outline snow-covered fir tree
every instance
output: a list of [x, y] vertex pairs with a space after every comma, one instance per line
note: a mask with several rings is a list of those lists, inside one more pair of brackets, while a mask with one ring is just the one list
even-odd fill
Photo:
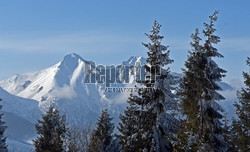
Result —
[[146, 68], [148, 79], [142, 83], [148, 88], [153, 88], [140, 93], [143, 99], [147, 99], [143, 103], [146, 104], [146, 108], [148, 111], [152, 111], [155, 116], [155, 124], [156, 125], [152, 126], [155, 145], [155, 151], [167, 151], [171, 150], [174, 143], [174, 135], [176, 131], [176, 127], [177, 121], [171, 114], [177, 109], [177, 103], [175, 99], [175, 95], [171, 92], [175, 89], [171, 86], [177, 83], [174, 78], [170, 73], [169, 67], [166, 67], [174, 61], [169, 58], [170, 49], [169, 51], [167, 46], [161, 44], [162, 40], [164, 36], [159, 35], [161, 25], [155, 20], [152, 29], [151, 34], [145, 34], [150, 39], [151, 43], [143, 44], [148, 50], [147, 55], [148, 53], [147, 62]]
[[139, 152], [144, 150], [145, 149], [150, 149], [153, 138], [152, 126], [154, 125], [154, 121], [151, 120], [156, 118], [155, 117], [155, 116], [152, 112], [141, 110], [137, 104], [141, 102], [141, 98], [136, 95], [131, 94], [127, 102], [128, 102], [128, 106], [126, 108], [124, 112], [124, 115], [120, 115], [121, 122], [119, 124], [118, 129], [120, 132], [119, 136], [118, 134], [119, 141], [122, 147], [122, 151], [125, 152], [137, 151]]
[[[152, 28], [151, 34], [145, 34], [150, 39], [151, 43], [143, 44], [148, 50], [147, 65], [145, 65], [146, 73], [146, 79], [137, 82], [142, 83], [143, 87], [140, 87], [136, 93], [129, 98], [128, 102], [129, 104], [125, 112], [125, 116], [121, 116], [122, 122], [119, 129], [124, 137], [120, 140], [123, 144], [124, 151], [129, 151], [128, 148], [134, 148], [138, 151], [171, 151], [175, 132], [176, 132], [176, 126], [177, 120], [172, 115], [172, 113], [175, 109], [177, 107], [177, 103], [175, 99], [175, 95], [171, 92], [174, 88], [171, 86], [176, 83], [173, 76], [169, 74], [170, 72], [169, 68], [164, 67], [173, 62], [169, 57], [169, 52], [168, 47], [161, 44], [161, 42], [164, 37], [159, 34], [161, 25], [155, 20]], [[141, 140], [141, 144], [136, 144], [136, 142], [140, 142]]]
[[[239, 101], [239, 103], [235, 103], [234, 105], [236, 108], [236, 113], [238, 117], [238, 119], [234, 119], [233, 122], [232, 127], [233, 125], [233, 136], [232, 140], [235, 145], [235, 147], [238, 151], [243, 152], [245, 152], [250, 151], [250, 73], [244, 72], [243, 73], [244, 80], [245, 86], [245, 88], [242, 88], [237, 94]], [[250, 68], [250, 58], [248, 56], [247, 62], [247, 64]]]
[[69, 139], [68, 150], [70, 152], [88, 152], [88, 149], [90, 141], [92, 130], [92, 125], [90, 124], [86, 125], [85, 124], [84, 128], [78, 128], [80, 127], [76, 125], [70, 128], [69, 131]]
[[183, 80], [180, 85], [180, 88], [178, 92], [181, 102], [181, 106], [183, 113], [185, 117], [183, 124], [180, 125], [180, 130], [178, 138], [179, 139], [179, 143], [176, 149], [178, 151], [227, 151], [227, 146], [223, 136], [223, 130], [221, 120], [223, 117], [223, 108], [216, 102], [225, 98], [217, 92], [221, 89], [218, 83], [225, 75], [226, 71], [218, 67], [218, 66], [212, 58], [217, 57], [223, 57], [213, 45], [213, 44], [217, 44], [220, 40], [219, 36], [214, 35], [215, 30], [214, 27], [214, 23], [217, 19], [217, 10], [210, 18], [210, 23], [204, 23], [205, 29], [202, 31], [206, 39], [203, 45], [200, 44], [201, 38], [197, 35], [200, 35], [197, 28], [192, 36], [193, 41], [191, 44], [192, 50], [189, 54], [188, 58], [185, 64], [184, 75]]
[[131, 93], [130, 96], [127, 101], [129, 105], [126, 108], [124, 112], [124, 115], [120, 115], [120, 119], [121, 121], [119, 124], [118, 129], [120, 133], [121, 134], [117, 135], [119, 139], [119, 141], [122, 147], [122, 151], [125, 152], [135, 151], [139, 149], [137, 146], [140, 146], [141, 141], [137, 140], [138, 138], [136, 137], [135, 139], [133, 135], [137, 133], [138, 131], [137, 125], [135, 124], [138, 124], [138, 120], [136, 116], [138, 115], [139, 111], [137, 105], [135, 104], [135, 100], [139, 100], [137, 98], [137, 96], [133, 96]]
[[[5, 122], [3, 120], [2, 105], [0, 105], [0, 151], [2, 152], [6, 152], [8, 151], [6, 141], [6, 137], [4, 135], [5, 129], [7, 128]], [[1, 98], [0, 100], [1, 102]]]
[[191, 35], [193, 42], [190, 43], [192, 48], [192, 52], [189, 52], [188, 60], [185, 62], [185, 66], [187, 70], [184, 70], [184, 77], [182, 78], [182, 82], [180, 83], [180, 87], [178, 91], [178, 94], [181, 101], [181, 109], [186, 118], [180, 125], [179, 129], [180, 129], [178, 136], [178, 145], [176, 148], [177, 151], [182, 151], [190, 149], [193, 149], [193, 151], [197, 150], [197, 146], [193, 141], [192, 143], [191, 138], [197, 138], [198, 134], [199, 125], [196, 119], [198, 115], [199, 111], [199, 106], [198, 104], [200, 95], [202, 90], [201, 91], [201, 86], [199, 81], [197, 81], [200, 75], [203, 71], [200, 69], [199, 65], [201, 65], [202, 59], [202, 49], [201, 51], [202, 46], [199, 43], [201, 39], [198, 37], [199, 31], [198, 33], [198, 29], [196, 29], [194, 34]]
[[223, 125], [223, 134], [224, 140], [227, 146], [227, 151], [234, 152], [236, 151], [234, 144], [232, 140], [232, 129], [231, 131], [232, 127], [231, 122], [229, 120], [227, 116], [227, 114], [228, 113], [224, 112], [224, 117], [222, 121]]
[[107, 110], [106, 108], [105, 110], [103, 110], [99, 119], [97, 123], [97, 128], [94, 130], [93, 131], [91, 136], [89, 148], [89, 152], [110, 152], [112, 148], [113, 136], [114, 124], [112, 123], [112, 119], [110, 115]]
[[38, 120], [35, 127], [36, 127], [36, 131], [38, 135], [37, 139], [34, 140], [35, 151], [38, 152], [47, 152], [45, 151], [52, 152], [62, 152], [67, 150], [67, 143], [66, 145], [67, 137], [67, 132], [66, 121], [65, 116], [60, 116], [59, 112], [55, 107], [51, 106], [47, 112], [42, 116], [42, 120]]

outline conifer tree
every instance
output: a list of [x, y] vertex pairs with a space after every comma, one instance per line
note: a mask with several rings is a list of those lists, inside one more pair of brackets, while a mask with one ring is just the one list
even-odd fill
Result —
[[223, 137], [223, 130], [221, 120], [224, 116], [220, 113], [224, 111], [221, 106], [216, 102], [225, 98], [216, 91], [221, 90], [221, 89], [218, 83], [225, 75], [226, 71], [218, 67], [218, 66], [213, 59], [215, 57], [223, 57], [213, 45], [220, 42], [220, 38], [214, 34], [215, 30], [214, 27], [214, 23], [217, 19], [217, 10], [210, 18], [210, 23], [204, 23], [205, 28], [203, 31], [204, 37], [206, 38], [203, 45], [200, 44], [201, 38], [197, 35], [200, 35], [197, 28], [192, 36], [193, 41], [191, 44], [192, 50], [189, 54], [188, 58], [185, 64], [184, 75], [183, 80], [180, 85], [180, 88], [178, 92], [181, 101], [182, 109], [183, 113], [186, 118], [180, 128], [181, 128], [179, 135], [179, 144], [177, 150], [192, 151], [226, 151], [227, 147]]
[[148, 112], [151, 112], [154, 116], [155, 120], [150, 120], [155, 123], [152, 127], [153, 131], [153, 137], [154, 139], [152, 145], [154, 144], [154, 149], [157, 151], [170, 151], [174, 142], [174, 136], [176, 129], [177, 120], [171, 115], [173, 111], [175, 111], [177, 107], [177, 103], [175, 99], [175, 95], [171, 92], [175, 89], [171, 86], [177, 83], [174, 79], [174, 77], [170, 74], [170, 70], [167, 66], [173, 62], [173, 60], [169, 58], [170, 51], [167, 46], [161, 44], [162, 40], [165, 37], [160, 35], [159, 34], [161, 26], [157, 21], [154, 21], [153, 30], [152, 28], [151, 34], [145, 34], [150, 39], [151, 43], [143, 44], [148, 50], [147, 55], [148, 53], [146, 69], [147, 73], [146, 73], [148, 78], [142, 83], [148, 88], [153, 88], [151, 89], [145, 89], [138, 93], [141, 95], [143, 102], [142, 102], [145, 106]]
[[65, 116], [60, 116], [59, 112], [55, 107], [51, 106], [47, 112], [47, 113], [42, 116], [42, 120], [38, 120], [38, 121], [35, 127], [36, 127], [36, 131], [38, 135], [38, 138], [33, 141], [34, 142], [35, 150], [37, 152], [62, 152], [66, 150], [66, 142], [67, 132], [66, 121]]
[[[2, 105], [0, 105], [0, 151], [2, 152], [6, 152], [8, 151], [6, 141], [6, 137], [4, 135], [5, 129], [7, 128], [5, 122], [3, 120]], [[1, 98], [0, 100], [1, 102]]]
[[[129, 151], [129, 147], [133, 150], [140, 151], [169, 151], [172, 149], [172, 145], [174, 134], [176, 127], [172, 126], [176, 123], [176, 119], [171, 115], [173, 110], [175, 110], [176, 106], [175, 95], [171, 92], [174, 88], [171, 86], [176, 83], [173, 76], [170, 73], [169, 68], [163, 68], [174, 61], [169, 58], [169, 52], [168, 47], [161, 44], [161, 42], [164, 37], [159, 34], [161, 25], [155, 20], [152, 28], [151, 34], [145, 34], [150, 40], [152, 42], [145, 44], [144, 42], [143, 44], [148, 50], [147, 64], [144, 66], [146, 72], [145, 76], [145, 80], [136, 81], [144, 85], [140, 87], [136, 93], [129, 98], [128, 102], [129, 104], [125, 112], [125, 115], [121, 117], [122, 122], [119, 129], [122, 134], [123, 139], [120, 139], [122, 143], [124, 151]], [[141, 142], [141, 144], [136, 144], [137, 142]]]
[[88, 152], [89, 145], [92, 131], [92, 126], [90, 123], [83, 128], [79, 128], [78, 126], [74, 126], [69, 129], [69, 139], [68, 148], [68, 152]]
[[227, 151], [234, 152], [236, 151], [234, 144], [232, 140], [232, 133], [231, 129], [232, 131], [232, 126], [229, 121], [227, 117], [226, 113], [224, 113], [224, 119], [222, 120], [223, 124], [223, 134], [224, 140], [227, 146]]
[[97, 128], [94, 130], [93, 131], [91, 136], [89, 148], [89, 152], [109, 152], [110, 150], [113, 138], [114, 123], [113, 125], [112, 120], [113, 119], [108, 113], [107, 109], [106, 109], [104, 110], [103, 110], [99, 119], [97, 123]]
[[[244, 72], [243, 73], [244, 80], [245, 86], [245, 88], [242, 88], [237, 94], [239, 101], [239, 103], [235, 103], [234, 105], [236, 108], [236, 113], [239, 119], [235, 120], [234, 118], [233, 122], [232, 127], [233, 125], [233, 137], [232, 139], [236, 149], [241, 152], [245, 152], [250, 151], [250, 73]], [[250, 58], [248, 57], [247, 61], [247, 65], [250, 66]]]
[[152, 117], [154, 117], [151, 112], [146, 111], [142, 111], [137, 104], [141, 102], [141, 98], [135, 95], [131, 94], [127, 102], [129, 104], [124, 112], [124, 115], [120, 115], [121, 122], [119, 123], [118, 130], [120, 131], [120, 135], [118, 135], [119, 140], [121, 145], [122, 145], [122, 151], [125, 152], [138, 151], [138, 152], [142, 151], [146, 149], [150, 149], [151, 147], [151, 143], [153, 139], [153, 134], [151, 126], [153, 126]]
[[120, 115], [120, 118], [121, 122], [119, 123], [118, 130], [120, 131], [120, 135], [117, 135], [119, 139], [119, 141], [122, 146], [122, 151], [125, 152], [136, 151], [140, 149], [138, 148], [136, 147], [139, 146], [141, 145], [137, 142], [141, 142], [135, 139], [137, 139], [138, 138], [133, 138], [133, 135], [138, 132], [137, 126], [138, 122], [137, 120], [139, 119], [136, 119], [139, 112], [138, 108], [135, 103], [136, 97], [138, 96], [133, 96], [131, 93], [130, 96], [127, 101], [129, 105], [126, 108], [124, 112], [124, 115]]
[[178, 94], [181, 101], [181, 107], [182, 113], [187, 117], [183, 121], [180, 126], [180, 130], [178, 135], [178, 139], [179, 143], [178, 144], [177, 151], [181, 151], [191, 149], [193, 149], [193, 151], [197, 150], [196, 146], [193, 141], [192, 144], [189, 140], [193, 138], [197, 138], [198, 134], [199, 126], [197, 121], [196, 120], [197, 117], [199, 112], [199, 107], [198, 103], [201, 92], [201, 86], [199, 81], [199, 77], [203, 71], [200, 68], [202, 60], [202, 46], [199, 44], [201, 39], [198, 37], [199, 33], [198, 29], [196, 29], [194, 34], [191, 35], [193, 42], [190, 43], [192, 48], [192, 52], [190, 51], [188, 56], [188, 60], [185, 62], [185, 66], [187, 70], [183, 69], [184, 73], [184, 77], [182, 78], [182, 82], [180, 83], [180, 87], [178, 91]]

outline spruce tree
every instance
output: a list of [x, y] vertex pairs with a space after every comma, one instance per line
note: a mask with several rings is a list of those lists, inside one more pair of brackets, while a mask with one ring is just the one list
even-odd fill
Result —
[[[8, 151], [6, 141], [6, 137], [4, 135], [5, 129], [7, 128], [5, 122], [3, 120], [2, 105], [0, 105], [0, 151], [2, 152], [6, 152]], [[1, 102], [1, 98], [0, 100]]]
[[88, 125], [87, 125], [83, 128], [79, 128], [78, 126], [74, 126], [69, 129], [69, 139], [68, 148], [68, 152], [88, 152], [88, 149], [90, 141], [92, 130], [92, 125], [90, 124]]
[[223, 124], [223, 134], [224, 140], [227, 146], [227, 151], [234, 152], [236, 151], [234, 144], [232, 140], [232, 124], [231, 126], [229, 119], [228, 121], [227, 115], [228, 114], [224, 113], [224, 119], [222, 120]]
[[[174, 61], [169, 58], [169, 52], [168, 47], [161, 44], [161, 42], [164, 37], [159, 34], [161, 25], [155, 20], [151, 33], [146, 35], [150, 40], [152, 42], [145, 44], [144, 42], [143, 44], [148, 50], [147, 64], [145, 66], [145, 80], [140, 80], [136, 82], [143, 84], [142, 85], [135, 94], [130, 97], [128, 101], [129, 104], [125, 112], [125, 115], [121, 117], [122, 122], [119, 129], [122, 133], [122, 137], [121, 141], [123, 146], [123, 151], [129, 151], [129, 147], [133, 150], [140, 151], [171, 151], [172, 147], [174, 134], [176, 130], [175, 125], [177, 121], [172, 115], [172, 111], [175, 111], [176, 105], [175, 95], [171, 93], [173, 89], [172, 85], [175, 84], [174, 77], [170, 73], [169, 68], [165, 69], [165, 65], [166, 66]], [[140, 145], [136, 143], [141, 142]]]
[[225, 142], [223, 135], [223, 129], [221, 121], [224, 115], [220, 112], [224, 111], [220, 105], [215, 101], [224, 100], [225, 98], [217, 92], [222, 89], [218, 84], [222, 79], [225, 75], [226, 71], [218, 67], [218, 66], [212, 58], [217, 57], [221, 58], [223, 57], [213, 45], [219, 43], [221, 38], [213, 33], [217, 30], [214, 27], [214, 23], [217, 19], [218, 12], [216, 10], [213, 15], [209, 17], [211, 22], [207, 23], [204, 23], [205, 29], [202, 31], [206, 39], [203, 48], [206, 59], [205, 70], [204, 89], [202, 93], [203, 98], [200, 103], [201, 113], [200, 117], [201, 123], [201, 130], [203, 142], [200, 149], [203, 150], [210, 149], [213, 151], [226, 151], [228, 147]]
[[118, 130], [120, 131], [120, 135], [117, 135], [119, 139], [119, 141], [122, 146], [122, 151], [125, 152], [136, 151], [140, 149], [136, 147], [141, 145], [138, 142], [135, 137], [134, 139], [133, 136], [136, 132], [137, 134], [138, 129], [137, 129], [138, 119], [136, 119], [139, 112], [138, 108], [135, 103], [134, 101], [136, 97], [131, 94], [127, 101], [129, 105], [126, 108], [124, 112], [124, 115], [120, 115], [120, 118], [121, 122], [119, 123]]
[[142, 111], [137, 104], [141, 102], [141, 98], [135, 95], [131, 94], [127, 102], [128, 102], [128, 107], [127, 105], [125, 112], [124, 110], [124, 115], [120, 115], [121, 122], [119, 123], [118, 130], [120, 131], [120, 135], [118, 135], [119, 141], [122, 147], [122, 151], [125, 152], [139, 151], [138, 152], [151, 148], [151, 143], [153, 139], [153, 135], [152, 128], [154, 122], [152, 122], [152, 118], [155, 119], [151, 112], [146, 111]]
[[221, 106], [216, 102], [225, 98], [217, 92], [222, 89], [218, 84], [225, 75], [226, 71], [218, 67], [218, 66], [213, 59], [215, 57], [223, 57], [213, 45], [219, 43], [220, 39], [217, 35], [213, 35], [216, 30], [214, 28], [214, 23], [217, 19], [217, 10], [210, 18], [210, 23], [204, 23], [205, 28], [203, 31], [204, 37], [206, 38], [203, 45], [200, 44], [201, 39], [199, 35], [198, 29], [196, 29], [194, 34], [191, 36], [193, 40], [191, 44], [192, 50], [189, 54], [188, 58], [185, 64], [186, 69], [183, 70], [184, 74], [183, 80], [180, 85], [180, 88], [178, 92], [181, 102], [182, 111], [185, 117], [184, 122], [180, 127], [179, 140], [179, 145], [177, 146], [177, 150], [190, 151], [226, 151], [227, 147], [223, 137], [223, 130], [221, 120], [224, 116], [220, 113], [224, 111]]
[[[250, 73], [244, 72], [243, 73], [244, 80], [245, 86], [245, 88], [242, 88], [237, 94], [239, 101], [239, 103], [236, 102], [234, 105], [236, 108], [236, 113], [238, 117], [238, 119], [234, 119], [232, 124], [233, 128], [233, 136], [232, 140], [235, 145], [235, 147], [238, 151], [243, 152], [245, 152], [250, 151]], [[247, 61], [247, 65], [250, 66], [250, 58], [248, 57]]]
[[107, 109], [106, 109], [104, 110], [103, 110], [99, 119], [97, 123], [97, 128], [94, 130], [93, 131], [91, 136], [89, 148], [89, 152], [109, 152], [110, 150], [113, 138], [114, 123], [113, 125], [112, 120], [113, 119], [108, 113]]
[[162, 40], [165, 37], [160, 35], [159, 34], [161, 26], [157, 21], [154, 21], [153, 30], [152, 28], [151, 34], [145, 34], [150, 39], [151, 43], [143, 44], [148, 50], [147, 55], [148, 53], [146, 69], [148, 78], [143, 83], [146, 88], [153, 88], [151, 89], [145, 89], [138, 93], [140, 94], [143, 100], [143, 103], [148, 111], [155, 115], [155, 120], [150, 120], [155, 123], [152, 127], [153, 131], [153, 137], [154, 139], [152, 145], [154, 144], [154, 150], [159, 151], [172, 151], [172, 146], [174, 142], [174, 136], [176, 129], [177, 119], [174, 118], [172, 114], [177, 108], [177, 103], [175, 99], [175, 95], [171, 92], [175, 89], [171, 86], [176, 84], [174, 77], [170, 74], [170, 70], [168, 66], [170, 64], [174, 61], [168, 57], [170, 52], [167, 46], [161, 44]]
[[38, 152], [62, 152], [66, 150], [66, 142], [67, 132], [66, 121], [65, 116], [60, 116], [59, 112], [55, 107], [51, 106], [47, 112], [42, 116], [42, 120], [38, 120], [38, 121], [35, 126], [36, 127], [36, 131], [38, 135], [37, 139], [34, 140], [35, 151]]
[[199, 80], [199, 76], [204, 72], [200, 68], [202, 60], [202, 49], [201, 51], [202, 46], [199, 44], [201, 39], [198, 37], [199, 33], [198, 29], [196, 29], [194, 34], [191, 35], [193, 42], [190, 43], [192, 48], [192, 52], [190, 51], [188, 56], [188, 60], [185, 62], [185, 66], [187, 70], [183, 69], [184, 75], [180, 84], [180, 86], [178, 92], [179, 97], [181, 102], [181, 109], [186, 119], [184, 119], [180, 126], [180, 130], [178, 136], [178, 144], [177, 151], [186, 151], [189, 149], [193, 149], [193, 151], [197, 151], [197, 149], [195, 143], [189, 141], [193, 138], [198, 138], [198, 133], [199, 127], [198, 123], [196, 119], [198, 115], [199, 111], [199, 104], [198, 106], [199, 98], [202, 90]]

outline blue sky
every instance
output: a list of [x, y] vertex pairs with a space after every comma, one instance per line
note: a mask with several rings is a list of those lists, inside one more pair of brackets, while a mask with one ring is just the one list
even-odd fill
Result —
[[171, 71], [180, 72], [187, 57], [187, 51], [190, 50], [190, 36], [196, 28], [203, 29], [203, 22], [208, 21], [208, 16], [212, 14], [215, 10], [220, 10], [219, 18], [216, 24], [217, 33], [221, 38], [221, 42], [216, 46], [224, 57], [216, 60], [221, 67], [228, 71], [227, 76], [224, 80], [228, 82], [237, 79], [241, 79], [243, 70], [250, 70], [245, 64], [246, 57], [250, 55], [250, 1], [246, 0], [237, 1], [233, 0], [205, 0], [201, 1], [195, 0], [115, 0], [55, 0], [51, 1], [47, 0], [0, 0], [0, 79], [4, 79], [14, 74], [39, 70], [50, 66], [58, 62], [67, 54], [74, 52], [78, 54], [87, 60], [93, 60], [100, 64], [118, 64], [132, 56], [146, 56], [146, 50], [141, 44], [141, 42], [149, 42], [144, 33], [150, 31], [152, 24], [155, 19], [162, 25], [161, 34], [165, 36], [163, 44], [170, 46], [171, 56], [175, 61], [171, 66]]

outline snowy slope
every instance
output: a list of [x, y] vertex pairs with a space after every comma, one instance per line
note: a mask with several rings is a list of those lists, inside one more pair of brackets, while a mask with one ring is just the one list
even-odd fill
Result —
[[222, 95], [227, 99], [223, 100], [222, 100], [218, 102], [222, 107], [225, 110], [224, 115], [225, 113], [229, 121], [231, 121], [231, 118], [234, 117], [236, 118], [235, 109], [234, 105], [233, 107], [234, 102], [238, 102], [238, 100], [236, 94], [237, 90], [236, 88], [232, 86], [227, 83], [223, 82], [220, 82], [219, 85], [220, 85], [222, 89], [223, 90], [218, 92], [222, 94], [220, 95]]
[[69, 121], [73, 123], [85, 123], [90, 121], [94, 121], [97, 117], [102, 107], [102, 102], [105, 102], [106, 99], [102, 92], [101, 88], [102, 86], [94, 84], [84, 84], [84, 71], [85, 67], [84, 61], [81, 57], [76, 54], [71, 54], [64, 57], [62, 61], [51, 67], [37, 72], [24, 74], [19, 74], [14, 76], [9, 79], [1, 81], [0, 84], [4, 89], [13, 94], [21, 97], [26, 98], [33, 99], [38, 101], [39, 108], [44, 112], [51, 104], [55, 104], [62, 113], [66, 113]]
[[[84, 80], [85, 68], [85, 60], [78, 55], [74, 53], [65, 56], [62, 61], [49, 68], [37, 72], [24, 74], [18, 74], [6, 80], [0, 81], [0, 86], [12, 94], [25, 98], [33, 99], [38, 101], [39, 107], [42, 111], [46, 110], [50, 104], [55, 104], [61, 112], [66, 114], [70, 123], [77, 123], [79, 124], [89, 122], [94, 122], [96, 119], [103, 106], [109, 106], [116, 118], [122, 110], [129, 94], [128, 92], [105, 92], [104, 85], [98, 84], [86, 84]], [[139, 56], [132, 56], [126, 61], [122, 62], [122, 65], [128, 66], [135, 65], [138, 61], [141, 65], [146, 64], [146, 59]], [[129, 72], [129, 84], [114, 84], [110, 87], [134, 87], [135, 83], [135, 75]], [[236, 94], [234, 89], [229, 85], [223, 82], [221, 84], [224, 91], [220, 92], [228, 98], [228, 94]], [[233, 116], [232, 107], [232, 102], [235, 101], [235, 96], [230, 96], [230, 102], [225, 102], [227, 101], [220, 102], [224, 108], [229, 109], [230, 116]], [[183, 74], [173, 73], [171, 74], [177, 77], [181, 77]], [[123, 78], [123, 75], [119, 76]]]
[[[116, 122], [118, 121], [119, 115], [124, 110], [129, 93], [130, 92], [105, 92], [105, 87], [101, 84], [86, 84], [84, 80], [85, 68], [85, 60], [78, 55], [73, 53], [65, 56], [62, 61], [49, 68], [32, 73], [18, 74], [6, 80], [0, 81], [0, 86], [12, 94], [10, 94], [0, 88], [0, 96], [3, 100], [6, 121], [9, 127], [7, 131], [9, 145], [20, 147], [25, 151], [30, 148], [30, 145], [26, 142], [35, 136], [34, 124], [44, 111], [53, 103], [60, 110], [61, 114], [66, 114], [67, 120], [70, 124], [75, 124], [82, 125], [90, 122], [95, 123], [99, 115], [102, 108], [108, 107]], [[224, 90], [220, 92], [225, 96], [227, 100], [219, 102], [226, 111], [229, 117], [233, 116], [234, 111], [233, 102], [237, 99], [231, 94], [236, 94], [236, 90], [228, 84], [221, 82], [220, 85]], [[126, 61], [122, 62], [122, 65], [128, 66], [133, 65], [140, 61], [141, 65], [146, 64], [146, 58], [133, 56]], [[115, 84], [111, 87], [134, 87], [135, 83], [135, 75], [130, 72], [129, 75], [130, 84]], [[176, 77], [182, 77], [182, 74], [172, 73]], [[17, 122], [20, 127], [16, 128]], [[119, 75], [119, 77], [123, 77], [123, 75]]]
[[2, 99], [1, 104], [3, 105], [4, 119], [8, 127], [6, 130], [5, 135], [8, 137], [7, 140], [8, 145], [9, 149], [24, 149], [20, 147], [25, 147], [25, 150], [29, 150], [33, 148], [32, 147], [28, 142], [30, 139], [36, 137], [34, 125], [37, 120], [41, 117], [41, 112], [38, 106], [38, 102], [34, 100], [21, 98], [10, 94], [1, 88], [0, 89], [0, 98]]
[[[101, 110], [104, 106], [110, 108], [117, 121], [120, 112], [123, 111], [124, 105], [129, 94], [128, 92], [124, 93], [114, 92], [109, 93], [105, 93], [104, 85], [100, 84], [86, 84], [84, 80], [85, 66], [85, 60], [78, 55], [73, 53], [65, 56], [62, 61], [49, 68], [36, 72], [32, 73], [18, 74], [6, 80], [0, 81], [0, 86], [9, 92], [17, 96], [25, 98], [33, 99], [37, 101], [40, 109], [44, 111], [52, 104], [58, 107], [61, 112], [66, 114], [67, 118], [70, 123], [84, 124], [90, 122], [95, 122]], [[144, 65], [146, 61], [143, 57], [132, 56], [132, 57], [122, 63], [122, 65], [135, 65], [137, 61]], [[129, 76], [132, 84], [117, 84], [111, 86], [113, 87], [133, 87], [135, 80], [135, 76], [130, 74]]]

